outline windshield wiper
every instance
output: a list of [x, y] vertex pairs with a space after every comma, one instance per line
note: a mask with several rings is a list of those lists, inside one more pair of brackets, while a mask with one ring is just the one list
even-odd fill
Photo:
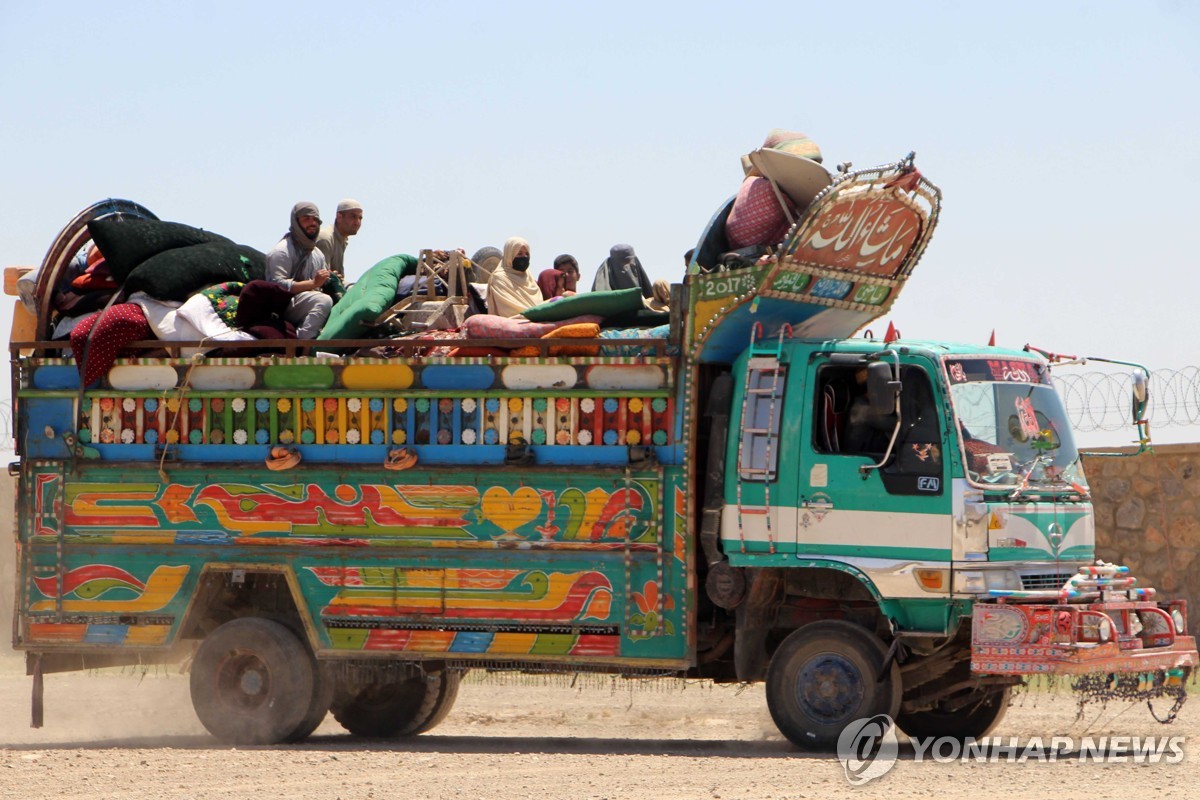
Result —
[[[1047, 467], [1049, 484], [1046, 488], [1053, 491], [1055, 487], [1069, 487], [1079, 495], [1080, 500], [1086, 500], [1090, 498], [1090, 493], [1088, 489], [1073, 481], [1067, 479], [1062, 475], [1081, 458], [1077, 456], [1065, 469], [1052, 471]], [[1020, 499], [1023, 492], [1030, 490], [1029, 481], [1035, 469], [1051, 455], [1048, 451], [1036, 455], [1023, 473], [1021, 481], [1009, 494], [1009, 499], [1013, 501]]]
[[1019, 484], [1011, 491], [1009, 496], [1010, 500], [1016, 500], [1020, 498], [1023, 491], [1029, 489], [1029, 480], [1033, 472], [1047, 456], [1047, 453], [1038, 453], [1030, 463], [1022, 476]]

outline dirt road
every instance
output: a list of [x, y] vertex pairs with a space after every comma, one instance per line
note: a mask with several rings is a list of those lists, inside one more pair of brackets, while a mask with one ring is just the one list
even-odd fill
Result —
[[918, 763], [902, 740], [900, 760], [884, 777], [860, 787], [851, 786], [837, 757], [798, 753], [777, 734], [766, 711], [761, 686], [746, 689], [590, 679], [574, 686], [528, 678], [468, 680], [450, 717], [432, 733], [398, 742], [353, 739], [330, 717], [304, 745], [235, 749], [217, 743], [204, 732], [191, 709], [186, 676], [164, 670], [146, 674], [74, 674], [46, 676], [46, 727], [28, 729], [29, 681], [15, 660], [0, 660], [0, 798], [255, 798], [285, 796], [299, 798], [662, 798], [935, 798], [1123, 798], [1196, 797], [1200, 790], [1191, 743], [1200, 741], [1200, 701], [1194, 699], [1173, 726], [1158, 726], [1143, 705], [1089, 706], [1081, 723], [1069, 694], [1027, 694], [1015, 699], [998, 736], [1185, 736], [1186, 760], [1181, 764], [1081, 764], [1069, 758], [1053, 763]]

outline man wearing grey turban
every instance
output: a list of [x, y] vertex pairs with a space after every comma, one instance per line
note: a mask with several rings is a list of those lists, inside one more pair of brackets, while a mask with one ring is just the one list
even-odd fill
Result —
[[308, 202], [300, 202], [293, 206], [289, 231], [266, 255], [266, 279], [288, 290], [293, 295], [284, 317], [296, 326], [298, 338], [315, 340], [329, 316], [334, 301], [320, 289], [330, 277], [323, 254], [315, 247], [321, 224], [319, 212], [315, 204]]
[[653, 297], [652, 285], [632, 246], [625, 244], [617, 244], [610, 249], [610, 256], [599, 268], [592, 287], [592, 291], [603, 291], [633, 288], [640, 288], [644, 298]]

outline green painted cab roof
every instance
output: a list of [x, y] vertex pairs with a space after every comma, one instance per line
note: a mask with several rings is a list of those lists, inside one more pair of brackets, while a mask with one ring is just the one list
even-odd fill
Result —
[[[941, 358], [947, 356], [971, 356], [1022, 359], [1045, 363], [1045, 359], [1039, 354], [1017, 349], [975, 344], [910, 339], [899, 339], [887, 344], [881, 340], [861, 338], [843, 339], [792, 339], [790, 348], [837, 353], [856, 353], [871, 354], [890, 349], [933, 358]], [[765, 350], [770, 337], [759, 343], [759, 350]]]

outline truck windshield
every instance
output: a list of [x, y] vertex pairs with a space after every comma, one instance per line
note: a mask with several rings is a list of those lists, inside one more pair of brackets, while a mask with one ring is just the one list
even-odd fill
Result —
[[947, 360], [946, 365], [966, 458], [968, 476], [973, 482], [985, 485], [1048, 490], [1086, 489], [1086, 479], [1061, 399], [1050, 383], [1048, 370], [1039, 362], [1012, 359], [956, 358]]

